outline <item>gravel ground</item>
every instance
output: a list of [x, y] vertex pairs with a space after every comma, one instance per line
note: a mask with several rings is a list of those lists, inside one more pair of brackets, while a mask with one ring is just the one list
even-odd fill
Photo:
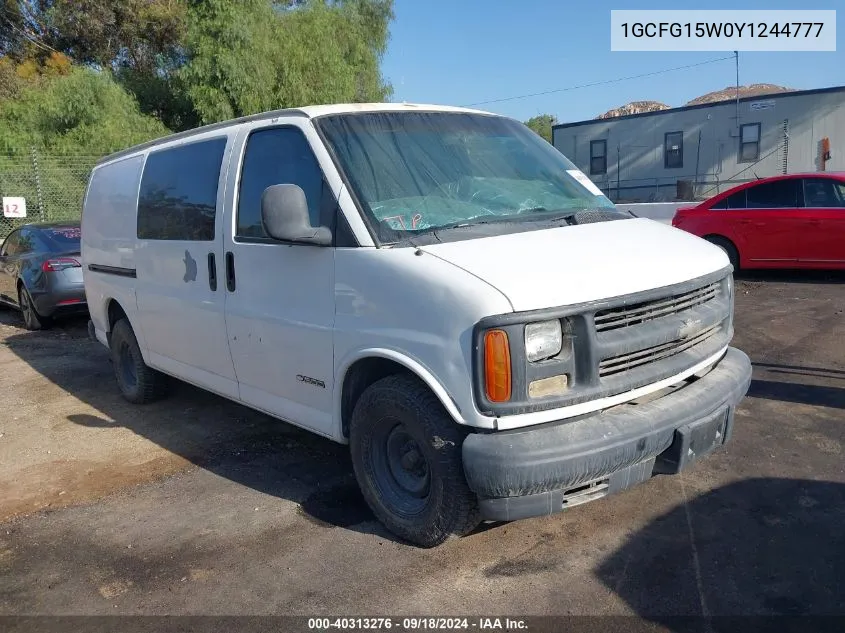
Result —
[[0, 425], [0, 614], [589, 614], [634, 614], [653, 619], [668, 615], [845, 614], [845, 461], [845, 275], [775, 274], [745, 277], [737, 283], [736, 346], [749, 353], [755, 366], [751, 391], [739, 410], [732, 444], [680, 476], [657, 478], [630, 491], [551, 517], [484, 526], [472, 535], [434, 550], [420, 550], [394, 540], [371, 516], [355, 486], [345, 448], [183, 384], [169, 400], [146, 407], [132, 407], [119, 398], [105, 350], [87, 339], [83, 321], [63, 323], [48, 332], [25, 333], [13, 312], [0, 312], [0, 391], [4, 399]]

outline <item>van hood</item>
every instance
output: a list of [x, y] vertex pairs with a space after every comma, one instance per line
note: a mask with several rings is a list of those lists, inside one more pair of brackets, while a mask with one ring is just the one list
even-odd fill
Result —
[[594, 301], [657, 288], [690, 280], [729, 266], [729, 260], [721, 249], [698, 237], [667, 225], [646, 219], [628, 219], [579, 225], [423, 246], [422, 250], [454, 265], [494, 286], [508, 298], [516, 312]]

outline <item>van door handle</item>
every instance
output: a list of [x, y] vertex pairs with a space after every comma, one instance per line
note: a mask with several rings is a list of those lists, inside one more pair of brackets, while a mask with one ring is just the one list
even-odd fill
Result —
[[212, 292], [217, 290], [216, 259], [214, 253], [208, 253], [208, 270], [209, 286]]
[[234, 257], [232, 252], [227, 252], [225, 258], [226, 256], [226, 283], [228, 291], [233, 292], [236, 286], [235, 280], [235, 276]]

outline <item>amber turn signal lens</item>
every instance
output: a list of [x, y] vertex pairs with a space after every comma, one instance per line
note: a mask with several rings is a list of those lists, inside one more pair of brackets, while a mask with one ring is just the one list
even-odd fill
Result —
[[501, 330], [490, 330], [485, 335], [485, 342], [484, 346], [485, 354], [485, 381], [487, 398], [492, 402], [507, 402], [511, 397], [511, 361], [507, 334]]

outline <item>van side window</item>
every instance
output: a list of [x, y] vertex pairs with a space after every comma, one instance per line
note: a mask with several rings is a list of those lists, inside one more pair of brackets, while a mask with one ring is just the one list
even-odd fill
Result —
[[304, 134], [298, 128], [286, 127], [260, 130], [252, 133], [248, 140], [243, 161], [237, 211], [237, 236], [247, 238], [266, 238], [261, 219], [261, 197], [267, 187], [280, 184], [296, 184], [303, 189], [308, 205], [312, 226], [321, 225], [321, 211], [323, 196], [323, 177], [318, 163]]
[[216, 138], [149, 153], [141, 181], [138, 206], [137, 235], [139, 239], [161, 240], [214, 241], [218, 185], [227, 138]]

